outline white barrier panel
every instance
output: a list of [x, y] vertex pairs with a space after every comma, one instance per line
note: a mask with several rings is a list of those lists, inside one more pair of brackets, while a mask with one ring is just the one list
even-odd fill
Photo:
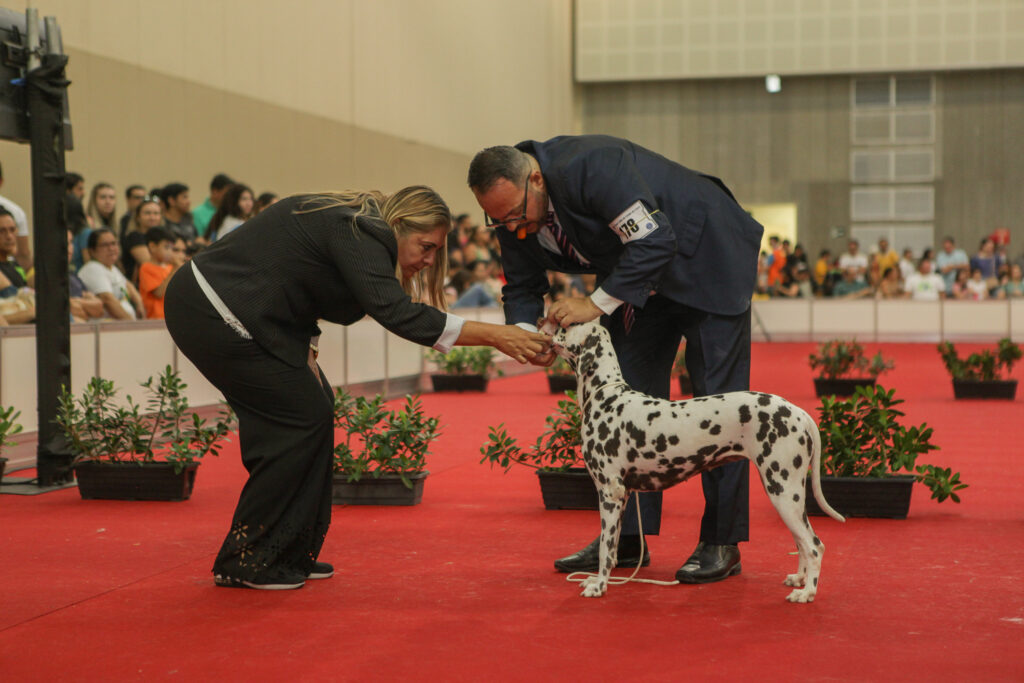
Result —
[[36, 407], [37, 387], [36, 364], [36, 354], [34, 329], [30, 329], [26, 335], [6, 336], [0, 349], [0, 360], [2, 371], [0, 375], [0, 404], [5, 407], [13, 405], [21, 414], [18, 420], [25, 431], [36, 431], [38, 426], [38, 417]]
[[903, 338], [914, 341], [926, 341], [937, 342], [940, 334], [943, 309], [941, 301], [927, 302], [910, 302], [898, 300], [879, 300], [877, 304], [877, 330], [888, 338], [896, 339]]
[[1024, 340], [1024, 299], [1016, 299], [1011, 301], [1010, 314], [1010, 321], [1011, 337], [1017, 341]]
[[801, 337], [806, 336], [811, 326], [811, 301], [804, 299], [795, 299], [791, 300], [763, 301], [753, 301], [753, 306], [756, 313], [752, 322], [754, 335], [759, 332], [766, 333], [773, 339], [777, 337], [781, 339], [796, 336]]
[[975, 337], [982, 339], [1007, 337], [1010, 331], [1008, 306], [1006, 301], [947, 301], [944, 308], [943, 327], [943, 337], [959, 337], [966, 338]]
[[377, 380], [386, 376], [385, 365], [385, 330], [373, 320], [364, 319], [347, 328], [348, 332], [347, 338], [350, 351], [348, 359], [348, 371], [347, 384], [355, 384]]
[[811, 334], [815, 339], [823, 337], [855, 337], [863, 340], [873, 338], [875, 334], [875, 300], [830, 301], [813, 300]]
[[422, 372], [424, 347], [392, 334], [387, 334], [388, 372], [388, 377], [398, 377], [418, 375]]
[[346, 355], [346, 342], [347, 332], [345, 326], [320, 322], [319, 325], [322, 332], [319, 343], [319, 350], [318, 363], [330, 383], [334, 386], [341, 386], [347, 384]]
[[81, 393], [95, 374], [98, 335], [95, 327], [90, 326], [86, 329], [78, 329], [83, 326], [76, 325], [71, 328], [70, 340], [71, 350], [71, 390], [76, 395]]

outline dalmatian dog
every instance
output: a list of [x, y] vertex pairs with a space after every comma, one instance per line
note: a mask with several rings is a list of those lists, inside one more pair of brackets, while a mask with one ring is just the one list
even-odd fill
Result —
[[813, 531], [805, 511], [805, 480], [810, 470], [813, 494], [821, 509], [839, 522], [845, 519], [828, 505], [821, 492], [819, 464], [820, 438], [816, 423], [807, 412], [778, 396], [750, 391], [733, 392], [679, 401], [657, 399], [630, 389], [625, 382], [607, 330], [592, 321], [555, 331], [552, 344], [555, 351], [571, 364], [577, 376], [577, 394], [582, 416], [582, 456], [599, 493], [601, 529], [599, 574], [583, 580], [582, 597], [600, 597], [606, 592], [611, 569], [616, 566], [622, 513], [630, 491], [657, 491], [673, 486], [700, 472], [744, 457], [755, 463], [768, 496], [795, 539], [799, 557], [797, 573], [786, 576], [785, 585], [795, 587], [786, 599], [791, 602], [812, 602], [816, 594], [824, 546]]

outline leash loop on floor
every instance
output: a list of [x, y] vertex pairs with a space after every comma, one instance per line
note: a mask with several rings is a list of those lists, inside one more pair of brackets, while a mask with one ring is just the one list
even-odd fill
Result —
[[[634, 491], [636, 506], [638, 526], [637, 527], [640, 532], [640, 550], [638, 563], [629, 577], [617, 576], [609, 576], [607, 585], [622, 585], [627, 583], [634, 582], [665, 586], [672, 586], [679, 585], [679, 580], [665, 581], [651, 579], [635, 578], [642, 566], [645, 549], [645, 541], [638, 498], [638, 494]], [[599, 574], [588, 572], [572, 572], [565, 579], [570, 582], [581, 583], [591, 577], [599, 577]]]

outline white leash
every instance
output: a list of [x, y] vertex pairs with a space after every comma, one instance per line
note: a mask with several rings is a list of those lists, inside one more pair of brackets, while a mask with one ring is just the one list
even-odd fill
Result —
[[[640, 532], [640, 555], [637, 566], [629, 577], [613, 576], [609, 576], [608, 581], [608, 585], [622, 585], [631, 582], [636, 582], [664, 586], [672, 586], [679, 585], [679, 580], [665, 581], [650, 579], [635, 578], [642, 566], [645, 549], [645, 541], [642, 529], [641, 516], [638, 498], [636, 500], [637, 517], [638, 523], [637, 527]], [[591, 577], [598, 577], [599, 574], [588, 572], [573, 572], [566, 577], [566, 580], [571, 582], [580, 583]], [[635, 492], [633, 496], [638, 496]]]

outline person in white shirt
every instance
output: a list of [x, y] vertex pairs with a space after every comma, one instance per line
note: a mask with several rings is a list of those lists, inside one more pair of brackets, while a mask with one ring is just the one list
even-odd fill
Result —
[[[17, 230], [16, 234], [17, 248], [16, 261], [27, 273], [33, 266], [32, 247], [26, 213], [18, 204], [4, 196], [0, 196], [0, 206], [6, 209], [13, 216]], [[2, 188], [3, 180], [2, 167], [0, 167], [0, 188]]]
[[839, 257], [839, 263], [840, 269], [844, 272], [851, 268], [855, 268], [857, 272], [856, 279], [859, 281], [865, 281], [865, 275], [868, 269], [868, 260], [867, 256], [859, 251], [859, 241], [851, 239], [848, 243], [848, 251]]
[[905, 282], [908, 277], [917, 271], [917, 269], [913, 257], [913, 250], [910, 248], [905, 248], [901, 259], [898, 264], [900, 273], [901, 280]]
[[907, 278], [905, 284], [905, 288], [912, 300], [921, 301], [936, 301], [945, 298], [945, 280], [939, 275], [932, 272], [932, 261], [923, 257], [918, 266], [918, 271]]
[[81, 267], [77, 274], [89, 291], [93, 292], [103, 303], [107, 314], [112, 318], [130, 320], [145, 317], [143, 304], [137, 290], [115, 266], [120, 256], [120, 249], [117, 238], [109, 228], [103, 228], [92, 231], [87, 244], [92, 259]]

